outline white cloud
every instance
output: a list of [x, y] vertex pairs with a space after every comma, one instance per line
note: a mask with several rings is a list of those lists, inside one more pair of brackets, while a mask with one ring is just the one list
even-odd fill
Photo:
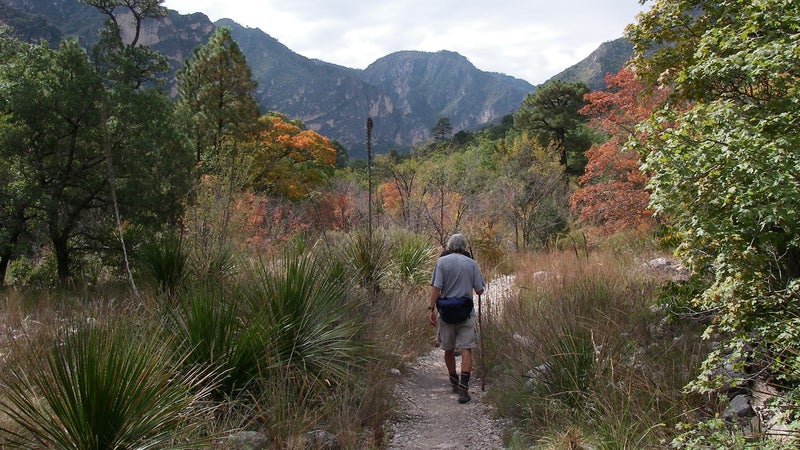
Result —
[[466, 57], [481, 70], [505, 73], [538, 84], [584, 58], [602, 43], [623, 36], [625, 25], [634, 21], [636, 13], [642, 10], [637, 0], [560, 0], [509, 0], [499, 3], [471, 0], [407, 0], [402, 2], [383, 0], [369, 2], [350, 0], [271, 0], [251, 1], [229, 0], [166, 0], [163, 5], [183, 13], [204, 12], [213, 20], [229, 18], [243, 25], [260, 29], [301, 55], [353, 68], [363, 68], [377, 59], [395, 51], [406, 50], [436, 51], [449, 49]]

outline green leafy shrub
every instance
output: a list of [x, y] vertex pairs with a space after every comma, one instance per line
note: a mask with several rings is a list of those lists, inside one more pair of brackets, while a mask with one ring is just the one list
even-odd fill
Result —
[[669, 320], [673, 322], [677, 322], [688, 319], [699, 320], [711, 317], [708, 313], [703, 311], [694, 304], [693, 299], [700, 295], [707, 286], [708, 283], [703, 281], [699, 276], [693, 276], [686, 280], [667, 281], [659, 287], [657, 302], [658, 306], [664, 309]]
[[10, 262], [8, 268], [6, 275], [6, 284], [14, 286], [23, 286], [27, 284], [34, 271], [34, 266], [32, 261], [27, 258], [21, 257]]
[[680, 434], [671, 442], [671, 447], [676, 448], [690, 449], [699, 448], [736, 449], [742, 449], [746, 448], [746, 442], [743, 434], [732, 433], [728, 425], [722, 418], [715, 418], [706, 421], [689, 424], [680, 424], [677, 428]]
[[[718, 367], [745, 365], [757, 366], [758, 377], [776, 378], [791, 386], [800, 383], [795, 364], [785, 365], [778, 355], [793, 354], [799, 346], [796, 317], [800, 316], [797, 299], [800, 294], [800, 222], [797, 181], [799, 177], [800, 109], [796, 96], [800, 87], [796, 41], [786, 38], [797, 34], [800, 3], [777, 1], [754, 2], [731, 0], [722, 2], [677, 0], [655, 2], [627, 31], [638, 55], [631, 61], [638, 75], [658, 86], [669, 86], [673, 96], [636, 128], [642, 141], [631, 140], [628, 147], [641, 152], [653, 211], [669, 221], [671, 237], [681, 258], [697, 273], [704, 273], [709, 280], [701, 292], [691, 292], [692, 307], [708, 316], [706, 335], [719, 341], [689, 389], [702, 396], [727, 389], [731, 378], [718, 375]], [[729, 446], [709, 433], [708, 446]], [[714, 432], [714, 419], [700, 424]], [[691, 445], [704, 446], [700, 438]]]

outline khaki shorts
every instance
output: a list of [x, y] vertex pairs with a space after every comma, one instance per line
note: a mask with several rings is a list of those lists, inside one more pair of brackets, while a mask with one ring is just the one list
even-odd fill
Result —
[[464, 349], [472, 349], [477, 347], [477, 335], [475, 315], [473, 313], [468, 320], [458, 324], [450, 324], [443, 322], [440, 318], [438, 321], [438, 338], [441, 350], [454, 350], [455, 348]]

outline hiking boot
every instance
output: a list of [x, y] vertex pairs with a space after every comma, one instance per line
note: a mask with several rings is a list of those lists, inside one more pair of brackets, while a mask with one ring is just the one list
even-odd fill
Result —
[[456, 374], [453, 374], [449, 375], [449, 380], [451, 387], [451, 391], [453, 394], [457, 394], [458, 392], [459, 376]]
[[472, 399], [468, 391], [468, 387], [460, 384], [457, 389], [458, 391], [458, 402], [463, 404], [468, 402]]

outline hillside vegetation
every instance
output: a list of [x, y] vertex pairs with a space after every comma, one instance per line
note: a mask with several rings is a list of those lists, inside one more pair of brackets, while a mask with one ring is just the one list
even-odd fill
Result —
[[382, 448], [393, 408], [392, 389], [409, 362], [430, 349], [431, 332], [424, 313], [430, 271], [449, 234], [464, 232], [487, 280], [514, 280], [504, 302], [483, 308], [477, 372], [491, 387], [488, 397], [507, 424], [507, 448], [797, 448], [800, 366], [798, 304], [800, 172], [798, 121], [800, 6], [792, 1], [656, 1], [626, 31], [635, 53], [626, 68], [605, 78], [605, 89], [591, 92], [582, 82], [552, 81], [526, 96], [519, 109], [483, 130], [455, 132], [450, 117], [439, 117], [427, 141], [408, 152], [391, 151], [368, 160], [348, 158], [347, 149], [280, 111], [260, 111], [252, 72], [231, 28], [217, 27], [176, 72], [174, 101], [162, 81], [170, 62], [115, 22], [124, 12], [135, 30], [166, 15], [159, 2], [86, 1], [108, 19], [90, 51], [67, 39], [55, 47], [18, 41], [7, 28], [0, 29], [0, 262], [3, 333], [0, 338], [0, 445], [9, 448]]

